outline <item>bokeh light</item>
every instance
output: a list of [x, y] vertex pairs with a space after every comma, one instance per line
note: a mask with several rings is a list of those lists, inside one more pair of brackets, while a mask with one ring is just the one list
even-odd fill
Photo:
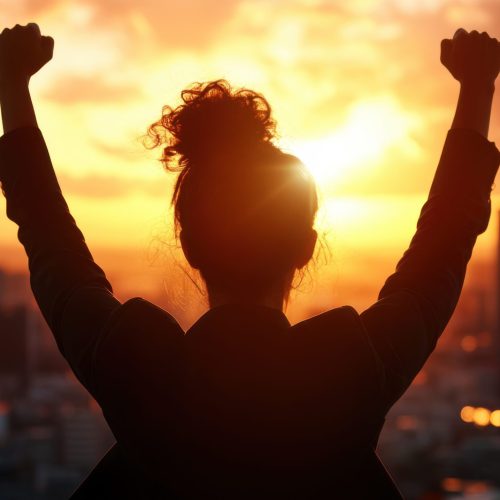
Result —
[[490, 424], [496, 427], [500, 427], [500, 409], [493, 411], [490, 416]]
[[470, 353], [470, 352], [474, 352], [477, 348], [478, 346], [478, 342], [475, 336], [471, 335], [466, 335], [468, 336], [463, 337], [461, 341], [461, 346], [464, 351]]
[[487, 409], [482, 407], [479, 407], [474, 409], [473, 416], [473, 422], [477, 425], [482, 427], [483, 426], [487, 426], [490, 422], [490, 416], [491, 412]]
[[460, 416], [463, 421], [468, 423], [472, 423], [474, 420], [474, 411], [475, 411], [474, 407], [470, 406], [467, 406], [463, 407], [460, 413]]

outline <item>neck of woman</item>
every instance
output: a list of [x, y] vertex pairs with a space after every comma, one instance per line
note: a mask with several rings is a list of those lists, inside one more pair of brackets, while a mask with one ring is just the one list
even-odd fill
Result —
[[229, 293], [226, 291], [220, 290], [207, 284], [207, 288], [210, 308], [214, 308], [220, 306], [230, 304], [237, 304], [260, 305], [284, 311], [285, 310], [291, 286], [291, 277], [285, 285], [281, 283], [267, 289], [261, 293], [250, 293], [247, 291], [243, 291], [236, 293]]

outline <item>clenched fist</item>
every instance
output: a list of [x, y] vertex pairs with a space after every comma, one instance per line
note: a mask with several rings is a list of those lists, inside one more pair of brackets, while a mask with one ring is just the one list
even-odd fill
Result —
[[7, 82], [29, 81], [30, 77], [46, 64], [53, 56], [54, 41], [52, 37], [41, 36], [40, 29], [36, 23], [30, 23], [25, 26], [16, 25], [13, 29], [5, 28], [0, 35], [0, 84], [4, 84]]
[[458, 29], [452, 39], [444, 39], [441, 43], [441, 62], [448, 69], [455, 79], [462, 83], [484, 83], [493, 85], [500, 69], [500, 44], [496, 38], [492, 38], [485, 32], [479, 34], [476, 30], [469, 33], [463, 29]]

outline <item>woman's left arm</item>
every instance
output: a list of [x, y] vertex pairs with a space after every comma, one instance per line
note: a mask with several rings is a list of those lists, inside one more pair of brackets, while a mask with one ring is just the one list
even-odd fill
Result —
[[52, 38], [41, 36], [37, 25], [31, 24], [25, 27], [17, 26], [11, 30], [4, 30], [0, 36], [0, 102], [4, 132], [0, 140], [0, 179], [7, 202], [7, 216], [19, 226], [18, 237], [27, 252], [32, 290], [39, 306], [54, 335], [59, 348], [82, 383], [93, 393], [92, 360], [97, 342], [121, 304], [113, 295], [112, 288], [100, 267], [96, 265], [81, 233], [71, 215], [58, 183], [43, 136], [38, 128], [29, 90], [29, 78], [51, 59], [53, 46]]

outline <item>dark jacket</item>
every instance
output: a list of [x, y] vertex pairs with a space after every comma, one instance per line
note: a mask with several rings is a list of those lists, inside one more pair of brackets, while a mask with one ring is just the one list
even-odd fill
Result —
[[19, 238], [28, 255], [33, 293], [60, 349], [78, 378], [99, 403], [118, 443], [76, 494], [74, 498], [398, 498], [398, 494], [373, 451], [387, 411], [404, 392], [429, 356], [456, 306], [476, 237], [486, 229], [490, 213], [490, 191], [500, 160], [500, 154], [493, 143], [471, 130], [451, 130], [448, 134], [437, 172], [411, 244], [380, 292], [378, 301], [360, 315], [350, 306], [338, 308], [292, 326], [282, 312], [264, 307], [236, 304], [211, 309], [185, 333], [171, 315], [139, 297], [120, 304], [103, 272], [94, 262], [61, 194], [42, 135], [37, 128], [23, 127], [0, 138], [0, 178], [6, 196], [8, 217], [19, 225]]

